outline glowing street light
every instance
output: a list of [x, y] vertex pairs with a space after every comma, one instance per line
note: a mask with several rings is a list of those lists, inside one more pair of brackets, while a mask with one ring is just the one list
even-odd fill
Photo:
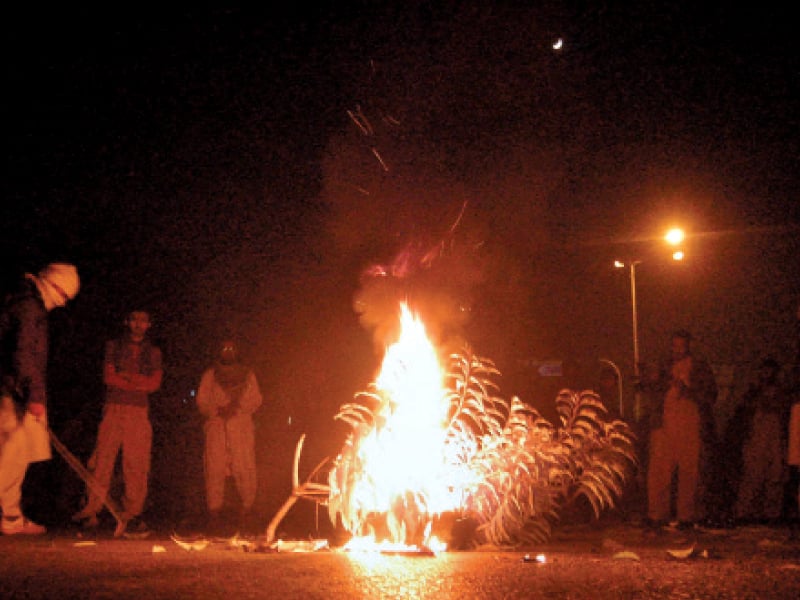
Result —
[[665, 234], [664, 238], [667, 243], [671, 245], [676, 246], [682, 243], [685, 238], [685, 234], [683, 230], [679, 228], [672, 228]]
[[[664, 238], [667, 243], [673, 246], [678, 246], [685, 240], [685, 234], [683, 230], [679, 228], [672, 228], [665, 234]], [[684, 259], [684, 252], [680, 249], [676, 249], [672, 255], [673, 260], [680, 261]]]
[[[626, 261], [614, 260], [614, 267], [619, 268], [629, 268], [630, 274], [632, 317], [634, 372], [635, 381], [638, 381], [640, 376], [640, 361], [638, 331], [638, 319], [636, 287], [636, 266], [643, 262], [640, 260], [632, 260]], [[664, 237], [665, 241], [671, 245], [676, 246], [680, 244], [684, 239], [685, 235], [682, 229], [674, 228], [668, 231]], [[634, 417], [638, 421], [640, 417], [641, 403], [639, 392], [635, 391], [635, 398]], [[680, 261], [684, 259], [684, 254], [682, 250], [676, 250], [672, 255], [673, 260]]]

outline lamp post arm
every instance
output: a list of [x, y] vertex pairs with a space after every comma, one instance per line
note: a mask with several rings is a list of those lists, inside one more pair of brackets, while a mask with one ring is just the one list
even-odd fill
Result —
[[618, 399], [619, 412], [620, 418], [624, 418], [623, 386], [622, 374], [618, 366], [612, 361], [608, 359], [602, 358], [598, 361], [608, 365], [612, 367], [616, 374], [617, 378], [618, 396], [617, 401]]

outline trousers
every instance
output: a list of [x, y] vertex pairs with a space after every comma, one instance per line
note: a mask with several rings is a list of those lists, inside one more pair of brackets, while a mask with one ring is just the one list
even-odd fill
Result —
[[647, 483], [648, 487], [648, 515], [650, 519], [657, 521], [669, 520], [671, 512], [671, 486], [673, 475], [677, 472], [678, 481], [677, 488], [676, 516], [679, 521], [694, 521], [696, 517], [700, 464], [701, 439], [700, 434], [700, 419], [697, 407], [692, 401], [685, 398], [668, 396], [665, 401], [663, 423], [661, 428], [653, 430], [651, 434]]
[[[127, 517], [132, 518], [142, 514], [147, 494], [151, 460], [152, 430], [147, 407], [110, 403], [105, 406], [102, 420], [99, 427], [96, 448], [89, 465], [99, 486], [107, 495], [118, 454], [121, 452], [122, 471], [124, 486], [124, 495], [122, 499], [122, 507]], [[97, 514], [102, 508], [104, 499], [91, 492], [84, 512]]]

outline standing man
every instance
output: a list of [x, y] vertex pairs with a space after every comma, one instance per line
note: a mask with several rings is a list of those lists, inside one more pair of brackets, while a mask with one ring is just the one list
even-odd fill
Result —
[[790, 396], [779, 382], [781, 367], [773, 358], [767, 358], [759, 365], [758, 382], [747, 391], [731, 420], [725, 446], [728, 452], [741, 455], [735, 474], [739, 480], [735, 506], [735, 517], [738, 522], [763, 521], [774, 524], [782, 517], [787, 468], [786, 462], [787, 422], [791, 408]]
[[690, 350], [691, 336], [687, 331], [676, 331], [672, 338], [670, 363], [652, 383], [654, 404], [650, 414], [650, 441], [647, 483], [649, 524], [656, 527], [664, 526], [671, 518], [671, 483], [673, 475], [677, 470], [677, 499], [676, 514], [679, 528], [692, 528], [698, 519], [703, 458], [714, 446], [714, 405], [717, 395], [717, 387], [713, 373], [707, 362], [693, 355]]
[[50, 460], [51, 454], [47, 424], [47, 387], [46, 380], [49, 341], [48, 314], [52, 309], [63, 306], [78, 294], [80, 283], [76, 267], [65, 263], [51, 263], [36, 275], [26, 274], [20, 288], [7, 299], [0, 318], [2, 393], [0, 397], [0, 505], [2, 511], [2, 522], [0, 530], [4, 535], [24, 534], [35, 535], [45, 533], [45, 528], [25, 517], [21, 509], [21, 489], [29, 463]]
[[219, 345], [216, 361], [202, 376], [197, 395], [198, 409], [206, 419], [204, 427], [205, 435], [204, 465], [207, 507], [213, 529], [218, 527], [224, 500], [225, 483], [228, 476], [233, 477], [241, 501], [240, 528], [245, 525], [256, 499], [257, 483], [253, 413], [262, 403], [262, 397], [254, 372], [240, 362], [238, 347], [231, 339], [226, 339]]
[[[103, 417], [99, 426], [96, 447], [91, 462], [99, 488], [108, 491], [118, 453], [122, 452], [122, 470], [124, 485], [123, 514], [128, 523], [126, 530], [129, 534], [146, 535], [149, 531], [141, 518], [147, 493], [151, 458], [152, 428], [149, 418], [149, 395], [160, 388], [162, 380], [162, 357], [160, 349], [149, 341], [146, 335], [151, 325], [150, 313], [144, 310], [132, 310], [126, 318], [127, 333], [122, 338], [106, 342], [103, 377], [106, 388], [106, 394]], [[97, 524], [97, 513], [103, 508], [103, 499], [90, 492], [87, 504], [73, 519], [91, 526]]]

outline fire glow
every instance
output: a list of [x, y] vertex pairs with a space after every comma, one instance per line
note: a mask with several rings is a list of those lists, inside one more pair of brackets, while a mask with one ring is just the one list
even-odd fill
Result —
[[[443, 512], [458, 509], [463, 499], [464, 478], [459, 482], [460, 468], [451, 453], [452, 439], [448, 438], [447, 424], [449, 409], [444, 372], [436, 349], [428, 337], [423, 323], [402, 303], [400, 311], [401, 332], [398, 340], [386, 349], [380, 372], [368, 397], [379, 404], [372, 412], [375, 417], [370, 427], [360, 426], [344, 450], [352, 454], [350, 463], [358, 466], [357, 472], [350, 472], [352, 490], [342, 511], [343, 524], [355, 537], [346, 548], [354, 550], [372, 549], [381, 551], [418, 550], [442, 551], [446, 546], [431, 535], [433, 519]], [[375, 530], [376, 515], [385, 520], [385, 540]], [[337, 481], [331, 480], [331, 489], [337, 489]]]
[[356, 401], [343, 405], [335, 418], [350, 425], [350, 432], [328, 475], [326, 486], [312, 480], [324, 463], [314, 469], [305, 484], [299, 485], [298, 466], [303, 437], [296, 448], [292, 495], [268, 526], [267, 539], [272, 541], [277, 524], [297, 497], [325, 500], [331, 522], [353, 536], [346, 549], [396, 554], [413, 552], [429, 555], [447, 548], [433, 536], [440, 532], [454, 546], [472, 543], [491, 543], [495, 546], [546, 541], [560, 508], [582, 495], [597, 514], [614, 505], [636, 460], [632, 432], [623, 420], [606, 421], [606, 410], [597, 394], [590, 390], [578, 393], [565, 388], [555, 397], [560, 426], [555, 426], [515, 395], [508, 402], [498, 395], [494, 378], [500, 374], [492, 361], [475, 355], [466, 344], [461, 352], [450, 354], [446, 370], [421, 321], [402, 304], [398, 340], [386, 349], [379, 374], [366, 391], [356, 394]]

